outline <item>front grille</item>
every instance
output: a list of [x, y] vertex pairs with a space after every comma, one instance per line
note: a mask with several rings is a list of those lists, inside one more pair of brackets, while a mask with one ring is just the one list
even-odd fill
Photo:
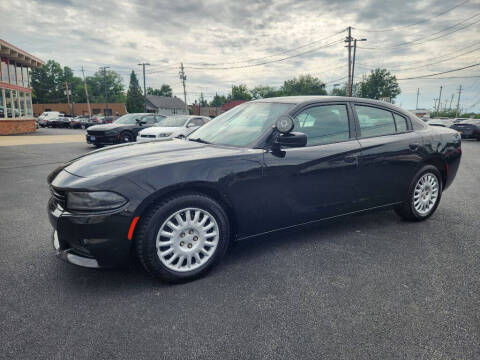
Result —
[[64, 209], [65, 209], [66, 201], [66, 195], [65, 191], [57, 189], [55, 189], [52, 185], [50, 188], [50, 191], [52, 195], [55, 200], [55, 202], [59, 205]]
[[142, 133], [141, 137], [144, 138], [154, 138], [157, 136], [153, 135], [143, 135]]
[[99, 131], [89, 130], [87, 131], [88, 135], [101, 136], [105, 135], [104, 134], [104, 132], [103, 131]]

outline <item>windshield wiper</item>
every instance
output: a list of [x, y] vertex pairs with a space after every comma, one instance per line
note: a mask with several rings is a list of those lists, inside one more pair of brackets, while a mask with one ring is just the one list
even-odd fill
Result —
[[188, 138], [189, 141], [193, 141], [205, 144], [209, 144], [211, 143], [207, 141], [200, 138]]

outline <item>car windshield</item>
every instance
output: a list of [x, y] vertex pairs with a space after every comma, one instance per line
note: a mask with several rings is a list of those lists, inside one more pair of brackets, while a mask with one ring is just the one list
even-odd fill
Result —
[[184, 126], [184, 125], [189, 118], [188, 116], [171, 116], [163, 119], [158, 123], [158, 126], [165, 127], [180, 127]]
[[191, 134], [188, 138], [190, 140], [221, 145], [244, 147], [251, 145], [264, 133], [266, 129], [270, 128], [278, 117], [284, 114], [295, 106], [295, 104], [253, 102], [239, 105], [215, 118]]
[[136, 124], [136, 120], [141, 118], [142, 116], [143, 115], [135, 114], [127, 114], [120, 117], [116, 120], [113, 122], [116, 124]]

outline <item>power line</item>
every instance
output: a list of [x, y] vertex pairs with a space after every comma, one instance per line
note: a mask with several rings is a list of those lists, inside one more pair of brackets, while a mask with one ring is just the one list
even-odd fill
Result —
[[471, 20], [471, 19], [480, 15], [480, 13], [478, 13], [453, 25], [443, 29], [437, 32], [419, 38], [414, 40], [396, 44], [391, 45], [387, 47], [362, 47], [362, 49], [371, 50], [383, 50], [401, 47], [408, 45], [414, 46], [419, 45], [447, 36], [464, 29], [474, 25], [480, 22], [480, 19], [474, 22], [466, 25], [455, 30], [441, 35], [426, 41], [420, 42], [419, 41], [427, 39], [433, 36], [460, 25], [466, 21]]
[[218, 67], [214, 68], [204, 67], [194, 67], [190, 66], [184, 68], [195, 70], [227, 70], [253, 67], [260, 66], [272, 63], [284, 61], [288, 59], [312, 53], [318, 50], [332, 46], [339, 43], [343, 42], [343, 40], [339, 40], [332, 42], [323, 46], [313, 49], [309, 50], [305, 52], [274, 60], [262, 62], [261, 63], [229, 67]]
[[331, 35], [302, 45], [291, 49], [282, 51], [277, 53], [262, 57], [258, 58], [249, 58], [244, 60], [240, 60], [232, 62], [216, 63], [187, 63], [187, 65], [198, 66], [213, 66], [226, 65], [242, 63], [256, 61], [260, 61], [269, 58], [285, 54], [286, 53], [292, 52], [299, 49], [307, 47], [314, 44], [322, 41], [327, 40], [343, 32], [345, 30], [343, 29], [338, 31]]
[[376, 30], [364, 29], [354, 27], [354, 29], [361, 31], [368, 32], [385, 32], [396, 31], [400, 29], [404, 29], [410, 27], [424, 23], [441, 16], [469, 2], [471, 0], [466, 0], [462, 2], [437, 14], [429, 18], [426, 18], [415, 23], [410, 24], [402, 26], [385, 29]]
[[396, 79], [399, 80], [408, 80], [417, 79], [426, 78], [438, 75], [454, 72], [477, 66], [479, 66], [480, 64], [480, 63], [476, 63], [468, 66], [451, 70], [437, 73], [433, 74], [424, 75], [415, 77], [403, 78]]

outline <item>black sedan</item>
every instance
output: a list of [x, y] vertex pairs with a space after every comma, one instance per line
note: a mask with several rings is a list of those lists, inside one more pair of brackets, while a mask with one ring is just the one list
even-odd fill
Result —
[[480, 119], [467, 119], [453, 125], [452, 126], [451, 128], [460, 132], [462, 138], [469, 139], [475, 139], [479, 141], [480, 141]]
[[158, 124], [165, 118], [165, 116], [156, 114], [146, 113], [132, 113], [120, 117], [110, 124], [106, 124], [90, 126], [87, 131], [86, 138], [87, 143], [100, 147], [108, 145], [123, 143], [135, 142], [138, 132], [144, 128]]
[[224, 256], [230, 240], [239, 240], [271, 232], [346, 215], [381, 209], [393, 209], [404, 219], [415, 221], [425, 220], [433, 214], [439, 204], [442, 193], [454, 180], [461, 158], [461, 136], [452, 129], [430, 127], [413, 115], [395, 106], [377, 101], [353, 98], [312, 96], [263, 99], [240, 105], [214, 119], [193, 133], [185, 140], [173, 139], [136, 144], [119, 145], [106, 150], [98, 150], [67, 163], [53, 171], [48, 178], [52, 194], [48, 207], [50, 221], [54, 229], [53, 242], [58, 256], [74, 264], [90, 267], [112, 267], [127, 263], [130, 253], [135, 254], [149, 273], [169, 281], [185, 281], [201, 276]]

